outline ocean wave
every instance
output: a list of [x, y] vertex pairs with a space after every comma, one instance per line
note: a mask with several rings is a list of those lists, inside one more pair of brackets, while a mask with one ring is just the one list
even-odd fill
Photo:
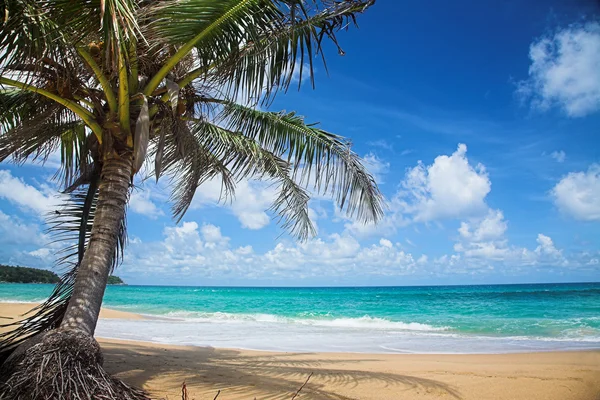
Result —
[[438, 327], [422, 323], [412, 322], [393, 321], [383, 318], [366, 316], [355, 318], [298, 318], [259, 313], [253, 314], [240, 314], [220, 312], [209, 313], [205, 312], [188, 312], [179, 311], [166, 313], [164, 316], [178, 319], [182, 319], [188, 322], [238, 323], [248, 322], [263, 323], [276, 323], [305, 325], [310, 326], [355, 329], [388, 330], [401, 331], [447, 331], [451, 327], [443, 326]]

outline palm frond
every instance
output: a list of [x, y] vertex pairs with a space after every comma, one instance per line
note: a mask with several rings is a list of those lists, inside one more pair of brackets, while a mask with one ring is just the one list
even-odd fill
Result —
[[[112, 56], [111, 58], [113, 62], [118, 61], [118, 54], [129, 55], [129, 45], [136, 42], [138, 36], [141, 32], [136, 15], [139, 1], [133, 0], [105, 0], [100, 2], [100, 11], [101, 31], [103, 34], [103, 40], [107, 50]], [[71, 3], [71, 1], [63, 0], [63, 1]]]
[[5, 332], [0, 334], [0, 365], [20, 344], [42, 332], [58, 327], [62, 320], [72, 293], [79, 264], [83, 256], [92, 226], [99, 179], [97, 173], [95, 179], [86, 187], [82, 187], [71, 194], [61, 209], [48, 216], [49, 232], [54, 234], [55, 242], [65, 242], [65, 247], [58, 252], [56, 266], [65, 271], [60, 280], [47, 300], [30, 311], [24, 319], [1, 326], [9, 329]]
[[277, 186], [278, 195], [271, 208], [276, 213], [283, 228], [288, 230], [291, 234], [303, 240], [315, 235], [316, 231], [309, 216], [308, 202], [310, 198], [307, 192], [292, 179], [289, 163], [269, 151], [265, 150], [255, 141], [238, 132], [234, 132], [208, 122], [199, 120], [193, 123], [191, 129], [200, 144], [226, 165], [237, 180], [247, 177], [273, 180]]
[[1, 3], [0, 10], [5, 18], [0, 28], [0, 47], [7, 50], [0, 56], [0, 64], [7, 64], [28, 59], [40, 60], [45, 57], [55, 61], [72, 59], [76, 54], [75, 45], [86, 45], [92, 42], [102, 42], [106, 51], [104, 59], [106, 65], [113, 65], [120, 50], [126, 50], [129, 43], [142, 37], [137, 17], [138, 0], [101, 0], [83, 1], [61, 0], [9, 0]]
[[[146, 36], [150, 42], [158, 42], [162, 44], [181, 45], [189, 42], [197, 36], [203, 33], [202, 44], [196, 47], [204, 54], [198, 54], [201, 60], [214, 61], [216, 56], [231, 49], [232, 44], [239, 45], [240, 41], [256, 33], [257, 29], [261, 29], [272, 20], [279, 20], [283, 14], [271, 0], [168, 0], [159, 2], [150, 2], [140, 9], [141, 17], [149, 21], [144, 27]], [[216, 48], [216, 40], [227, 46], [224, 48]]]
[[[180, 46], [175, 53], [149, 81], [144, 91], [145, 95], [150, 95], [174, 67], [194, 50], [194, 59], [199, 66], [208, 66], [225, 59], [232, 50], [238, 48], [240, 43], [257, 40], [264, 29], [281, 20], [282, 13], [272, 0], [169, 0], [168, 1], [151, 3], [140, 11], [145, 19], [150, 21], [145, 27], [144, 35], [150, 43], [169, 49], [169, 45]], [[161, 53], [155, 48], [152, 53]]]
[[171, 113], [170, 107], [164, 105], [162, 110], [165, 116], [159, 122], [155, 128], [156, 134], [153, 138], [155, 145], [151, 150], [150, 157], [156, 158], [158, 154], [161, 154], [160, 166], [161, 174], [169, 175], [175, 184], [172, 194], [173, 208], [173, 214], [178, 222], [190, 206], [197, 188], [206, 181], [219, 178], [222, 184], [222, 197], [226, 198], [234, 191], [235, 185], [232, 174], [225, 164], [201, 145], [190, 129], [186, 121], [181, 120]]
[[[64, 271], [59, 282], [47, 300], [33, 309], [21, 320], [0, 326], [9, 330], [0, 334], [0, 365], [20, 344], [42, 332], [58, 327], [62, 321], [72, 294], [78, 268], [81, 262], [91, 235], [94, 219], [100, 179], [100, 166], [95, 166], [88, 183], [80, 186], [72, 191], [62, 207], [53, 213], [48, 215], [47, 222], [49, 226], [48, 231], [53, 238], [52, 244], [62, 244], [62, 248], [56, 252], [55, 268]], [[112, 265], [111, 272], [122, 262], [124, 248], [126, 244], [126, 221], [122, 220]]]
[[336, 37], [336, 31], [346, 28], [350, 24], [356, 24], [356, 14], [362, 12], [371, 5], [372, 1], [353, 0], [341, 2], [331, 2], [325, 9], [312, 12], [308, 11], [304, 1], [289, 1], [289, 11], [281, 17], [281, 20], [266, 27], [255, 40], [249, 40], [237, 48], [233, 48], [226, 59], [207, 73], [212, 78], [224, 85], [227, 98], [242, 98], [246, 103], [259, 102], [268, 103], [279, 90], [287, 90], [296, 77], [299, 87], [303, 79], [308, 76], [314, 88], [313, 58], [320, 55], [326, 70], [327, 68], [321, 47], [324, 38], [329, 38], [338, 47], [338, 51], [343, 54]]
[[60, 151], [61, 165], [55, 177], [63, 182], [63, 187], [68, 187], [72, 185], [80, 171], [85, 171], [90, 164], [94, 148], [89, 145], [90, 141], [94, 142], [95, 136], [86, 137], [85, 125], [68, 110], [56, 103], [47, 101], [40, 101], [39, 96], [32, 93], [21, 92], [8, 96], [0, 95], [0, 127], [4, 132], [0, 132], [0, 162], [11, 157], [14, 162], [21, 163], [30, 160], [45, 163], [50, 155], [56, 151]]
[[64, 134], [83, 127], [82, 122], [76, 118], [67, 110], [58, 105], [50, 104], [46, 110], [41, 110], [36, 114], [32, 114], [25, 116], [20, 116], [16, 114], [8, 115], [3, 119], [7, 122], [4, 126], [12, 125], [11, 119], [22, 119], [15, 127], [0, 135], [0, 162], [12, 156], [15, 162], [20, 163], [30, 158], [44, 160], [61, 145], [61, 138]]
[[0, 46], [3, 50], [0, 54], [0, 66], [5, 66], [9, 64], [20, 63], [30, 58], [40, 59], [47, 57], [54, 59], [61, 58], [68, 47], [65, 42], [63, 34], [64, 30], [59, 27], [56, 22], [52, 21], [44, 8], [44, 2], [35, 0], [16, 0], [14, 1], [3, 1], [0, 10], [4, 18], [0, 27]]
[[306, 124], [302, 118], [294, 113], [279, 113], [263, 111], [225, 101], [219, 101], [223, 106], [220, 117], [221, 124], [229, 130], [238, 131], [259, 143], [261, 147], [277, 155], [285, 155], [293, 167], [292, 177], [302, 184], [311, 185], [318, 192], [334, 196], [340, 208], [345, 210], [349, 215], [366, 222], [377, 222], [383, 214], [382, 203], [382, 196], [375, 181], [362, 164], [360, 157], [351, 150], [351, 144], [344, 138], [325, 131], [312, 124]]

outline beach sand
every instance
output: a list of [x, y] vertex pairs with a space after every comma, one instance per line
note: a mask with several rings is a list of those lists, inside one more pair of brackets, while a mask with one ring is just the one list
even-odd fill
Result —
[[[313, 375], [296, 399], [329, 399], [404, 400], [422, 399], [509, 400], [600, 400], [600, 351], [477, 355], [396, 355], [328, 353], [279, 353], [195, 347], [173, 346], [99, 338], [105, 357], [105, 368], [112, 374], [129, 383], [147, 390], [156, 398], [181, 399], [181, 382], [186, 382], [190, 400], [213, 399], [220, 389], [219, 400], [290, 399], [312, 372]], [[0, 303], [0, 316], [14, 316], [27, 310], [31, 305]], [[103, 309], [102, 318], [140, 319], [138, 315]]]
[[[37, 304], [29, 303], [0, 303], [0, 324], [10, 323], [10, 320], [3, 318], [17, 318], [22, 315], [28, 313]], [[109, 318], [126, 319], [137, 320], [144, 319], [144, 317], [138, 314], [131, 313], [103, 308], [101, 311], [100, 318]]]

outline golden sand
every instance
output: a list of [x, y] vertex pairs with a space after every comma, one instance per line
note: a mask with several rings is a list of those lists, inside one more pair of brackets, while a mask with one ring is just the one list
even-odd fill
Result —
[[[181, 382], [186, 382], [190, 400], [213, 399], [219, 389], [219, 400], [290, 399], [311, 373], [313, 374], [297, 399], [326, 399], [403, 400], [424, 399], [505, 400], [600, 400], [600, 351], [477, 355], [396, 355], [328, 353], [279, 353], [197, 347], [171, 346], [149, 343], [100, 339], [105, 356], [105, 368], [111, 373], [129, 383], [147, 390], [157, 398], [181, 399]], [[27, 310], [31, 305], [0, 303], [0, 316], [14, 316]], [[110, 310], [103, 310], [101, 318], [140, 319], [138, 315]]]

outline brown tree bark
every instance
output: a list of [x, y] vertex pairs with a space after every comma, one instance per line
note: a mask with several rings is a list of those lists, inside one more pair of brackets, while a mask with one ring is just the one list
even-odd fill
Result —
[[81, 331], [88, 335], [93, 336], [96, 326], [109, 274], [113, 264], [121, 224], [125, 217], [126, 205], [128, 200], [132, 169], [132, 157], [130, 153], [120, 156], [113, 154], [104, 161], [102, 170], [94, 221], [89, 242], [80, 266], [79, 266], [73, 292], [60, 328], [67, 330], [76, 330]]

